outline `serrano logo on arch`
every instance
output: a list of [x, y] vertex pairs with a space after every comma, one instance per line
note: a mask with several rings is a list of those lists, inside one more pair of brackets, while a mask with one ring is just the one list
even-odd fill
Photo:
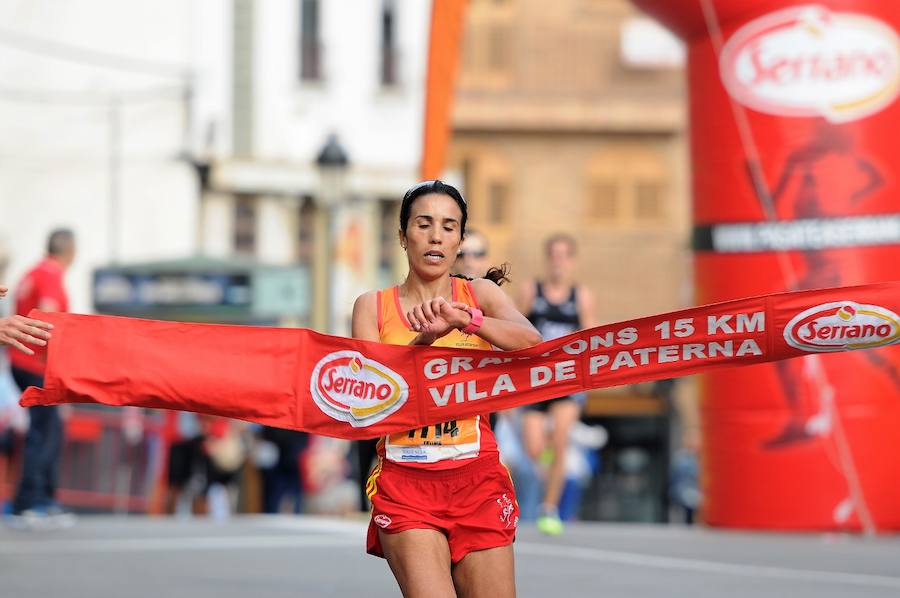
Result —
[[820, 116], [832, 122], [847, 122], [874, 114], [893, 102], [900, 91], [900, 37], [890, 25], [872, 17], [856, 13], [830, 11], [827, 7], [813, 4], [788, 8], [761, 17], [746, 24], [732, 35], [723, 48], [720, 59], [721, 76], [728, 93], [738, 101], [754, 110], [775, 115], [809, 117]]
[[804, 311], [790, 320], [784, 331], [784, 338], [788, 344], [798, 349], [813, 352], [825, 352], [872, 348], [893, 344], [900, 340], [900, 318], [893, 312], [878, 305], [859, 304], [849, 301], [841, 301], [823, 304]]
[[355, 351], [337, 351], [327, 355], [318, 362], [313, 371], [310, 384], [311, 393], [315, 403], [325, 414], [337, 420], [349, 423], [352, 427], [365, 427], [381, 421], [402, 407], [408, 397], [408, 384], [404, 378], [384, 365]]

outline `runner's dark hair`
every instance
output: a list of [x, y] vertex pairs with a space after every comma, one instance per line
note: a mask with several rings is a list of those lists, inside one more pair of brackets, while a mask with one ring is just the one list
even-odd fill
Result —
[[[405, 235], [410, 216], [413, 203], [420, 197], [432, 193], [443, 194], [454, 200], [460, 209], [462, 214], [460, 225], [461, 238], [465, 238], [467, 217], [467, 202], [458, 189], [440, 180], [432, 180], [421, 182], [408, 189], [402, 200], [400, 214], [400, 228]], [[483, 277], [499, 285], [511, 281], [508, 277], [509, 269], [509, 263], [504, 263], [498, 267], [491, 267]], [[462, 275], [452, 275], [467, 280], [472, 280]]]

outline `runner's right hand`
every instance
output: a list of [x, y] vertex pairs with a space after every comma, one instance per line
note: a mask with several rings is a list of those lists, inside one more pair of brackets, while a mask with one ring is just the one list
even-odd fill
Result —
[[435, 340], [444, 336], [456, 328], [465, 327], [470, 316], [466, 311], [455, 306], [440, 296], [430, 301], [425, 302], [413, 308], [405, 315], [413, 331], [433, 336]]

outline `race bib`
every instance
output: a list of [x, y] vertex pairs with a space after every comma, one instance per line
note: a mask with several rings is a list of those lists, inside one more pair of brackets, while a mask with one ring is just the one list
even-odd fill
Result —
[[401, 463], [405, 462], [432, 463], [445, 460], [470, 459], [478, 456], [480, 447], [480, 416], [468, 419], [451, 421], [410, 430], [388, 436], [385, 442], [385, 455], [388, 460]]

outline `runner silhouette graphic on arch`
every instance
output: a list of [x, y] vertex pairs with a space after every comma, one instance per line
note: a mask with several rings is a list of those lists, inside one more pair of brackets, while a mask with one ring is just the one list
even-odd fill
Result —
[[[842, 128], [819, 120], [808, 140], [791, 151], [771, 191], [771, 205], [781, 220], [793, 221], [840, 217], [846, 215], [846, 205], [855, 206], [863, 202], [885, 183], [882, 175], [873, 163], [855, 152], [851, 135]], [[763, 443], [764, 448], [777, 449], [813, 438], [830, 430], [831, 406], [825, 402], [820, 389], [816, 387], [815, 371], [820, 365], [808, 363], [808, 358], [778, 362], [774, 364], [789, 412], [788, 420], [780, 432]], [[844, 282], [840, 263], [834, 255], [835, 249], [801, 249], [801, 266], [794, 278], [792, 291], [841, 286]], [[863, 354], [869, 362], [888, 376], [896, 387], [900, 390], [900, 373], [880, 352], [868, 351]], [[816, 412], [812, 417], [805, 417], [804, 406], [814, 405]], [[767, 192], [757, 186], [757, 194]]]

